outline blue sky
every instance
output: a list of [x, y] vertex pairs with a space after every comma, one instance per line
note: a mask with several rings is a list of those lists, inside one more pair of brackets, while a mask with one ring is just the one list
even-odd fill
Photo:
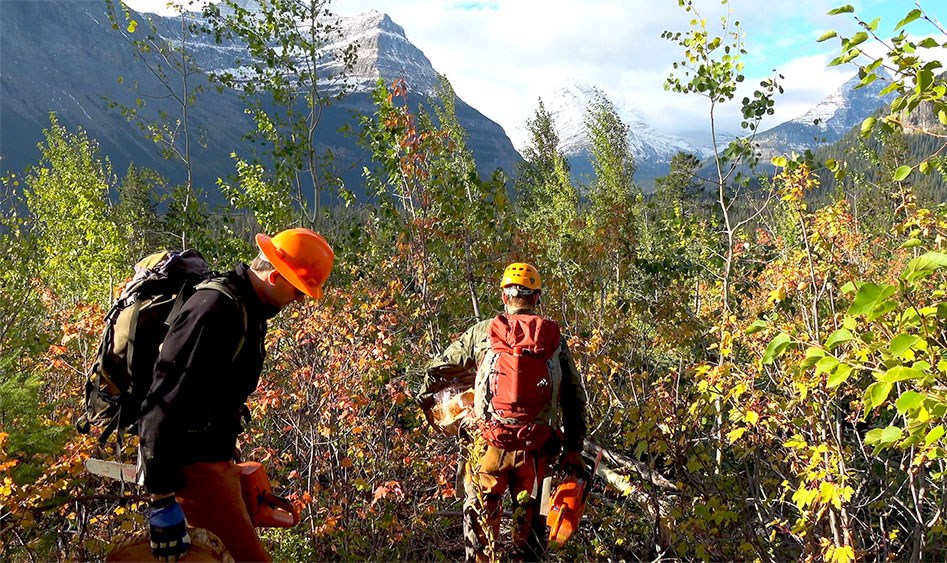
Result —
[[[569, 81], [601, 88], [617, 105], [640, 111], [655, 129], [699, 141], [709, 128], [707, 99], [666, 92], [662, 87], [673, 63], [683, 55], [678, 46], [660, 36], [663, 30], [686, 31], [691, 17], [673, 0], [490, 0], [482, 2], [467, 0], [333, 0], [329, 8], [337, 14], [351, 15], [374, 9], [386, 13], [405, 29], [408, 39], [426, 54], [436, 70], [446, 75], [461, 98], [504, 127], [518, 148], [525, 137], [525, 122], [534, 114], [538, 98], [547, 99]], [[826, 12], [847, 2], [836, 0], [731, 0], [724, 7], [719, 0], [693, 0], [696, 7], [712, 26], [729, 8], [732, 18], [740, 21], [745, 33], [747, 89], [756, 85], [775, 68], [782, 74], [785, 93], [776, 100], [776, 115], [763, 124], [763, 129], [801, 115], [851, 77], [858, 70], [853, 66], [829, 68], [825, 64], [837, 54], [838, 43], [834, 40], [819, 44], [815, 40], [830, 28], [848, 36], [859, 30], [850, 14], [829, 17]], [[917, 4], [914, 0], [848, 0], [865, 21], [881, 17], [879, 35], [890, 38], [893, 26]], [[719, 108], [718, 127], [736, 132], [740, 119], [738, 102]], [[947, 26], [947, 0], [920, 0], [921, 8]], [[944, 34], [922, 21], [909, 26], [909, 32], [946, 39]], [[135, 9], [164, 5], [167, 0], [124, 0]]]

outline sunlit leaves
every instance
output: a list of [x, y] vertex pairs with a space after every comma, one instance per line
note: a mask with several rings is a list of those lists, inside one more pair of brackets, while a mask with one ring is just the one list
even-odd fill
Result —
[[935, 272], [947, 266], [947, 254], [936, 252], [929, 252], [911, 261], [905, 270], [901, 275], [901, 279], [907, 282], [915, 282], [929, 276]]
[[895, 404], [897, 410], [899, 414], [903, 415], [911, 411], [918, 409], [922, 404], [924, 399], [923, 395], [915, 391], [909, 390], [903, 393], [898, 399]]
[[939, 440], [944, 436], [945, 432], [945, 427], [942, 425], [938, 425], [933, 428], [929, 431], [925, 437], [925, 445], [929, 446], [933, 444]]
[[918, 19], [923, 15], [920, 9], [912, 9], [909, 13], [894, 26], [893, 31], [896, 31], [907, 25], [912, 22]]
[[827, 15], [836, 15], [846, 13], [854, 13], [854, 8], [850, 5], [844, 5], [839, 7], [838, 7], [829, 11]]
[[874, 429], [869, 431], [864, 438], [867, 445], [875, 446], [875, 454], [885, 447], [893, 444], [902, 438], [903, 433], [902, 429], [896, 426], [889, 426], [882, 429]]
[[897, 182], [905, 180], [910, 174], [912, 170], [911, 166], [902, 165], [895, 170], [893, 174], [892, 179]]
[[877, 380], [882, 383], [894, 383], [914, 379], [921, 379], [924, 375], [922, 370], [913, 367], [901, 366], [896, 366], [881, 374], [876, 376]]
[[864, 283], [859, 286], [856, 295], [848, 311], [849, 315], [867, 315], [870, 321], [878, 317], [891, 311], [896, 307], [896, 303], [887, 299], [897, 292], [897, 286], [886, 284]]
[[920, 342], [921, 342], [921, 338], [917, 336], [908, 334], [900, 334], [892, 340], [889, 349], [891, 354], [896, 357], [900, 357]]
[[762, 360], [763, 364], [772, 364], [778, 356], [780, 356], [792, 343], [791, 337], [785, 333], [780, 333], [772, 339], [764, 352]]
[[853, 339], [852, 332], [845, 328], [841, 328], [834, 332], [826, 339], [825, 344], [826, 348], [833, 349], [836, 347]]
[[846, 364], [838, 364], [831, 375], [827, 379], [827, 387], [831, 388], [836, 387], [846, 382], [851, 375], [854, 369], [853, 366]]
[[879, 406], [886, 401], [891, 391], [893, 384], [889, 382], [875, 382], [868, 386], [865, 392], [864, 398], [865, 410], [870, 411]]

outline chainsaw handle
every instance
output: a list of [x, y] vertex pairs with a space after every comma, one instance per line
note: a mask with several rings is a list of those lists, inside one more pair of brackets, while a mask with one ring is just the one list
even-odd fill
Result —
[[296, 526], [300, 521], [300, 515], [298, 509], [288, 500], [268, 492], [261, 493], [257, 512], [254, 516], [256, 526], [261, 527], [267, 527], [288, 528]]

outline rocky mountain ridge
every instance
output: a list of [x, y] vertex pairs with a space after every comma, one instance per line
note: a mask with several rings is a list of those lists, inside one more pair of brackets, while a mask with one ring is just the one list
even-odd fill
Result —
[[[155, 147], [114, 109], [108, 108], [112, 102], [132, 106], [135, 96], [116, 80], [139, 81], [143, 91], [160, 92], [160, 88], [135, 58], [133, 48], [122, 35], [112, 29], [105, 12], [105, 3], [75, 0], [5, 0], [0, 15], [0, 50], [3, 54], [0, 89], [0, 172], [18, 171], [38, 161], [37, 145], [52, 110], [68, 128], [81, 127], [97, 140], [119, 174], [130, 162], [156, 169], [174, 180], [180, 180], [180, 166], [162, 159]], [[423, 52], [410, 42], [404, 29], [384, 13], [375, 10], [356, 15], [338, 17], [339, 38], [323, 48], [328, 55], [355, 43], [358, 57], [346, 80], [350, 94], [327, 111], [320, 129], [321, 145], [356, 162], [364, 161], [364, 153], [351, 138], [343, 138], [334, 131], [357, 116], [374, 112], [369, 93], [379, 80], [405, 79], [415, 104], [434, 96], [439, 75]], [[884, 85], [880, 82], [858, 89], [855, 77], [804, 115], [760, 133], [755, 139], [764, 155], [801, 150], [834, 141], [886, 103], [877, 94]], [[191, 114], [195, 129], [202, 131], [203, 145], [195, 154], [195, 175], [200, 185], [213, 186], [218, 178], [232, 172], [231, 152], [244, 150], [238, 139], [253, 126], [235, 92], [217, 93], [208, 87]], [[680, 150], [705, 158], [711, 150], [653, 129], [634, 108], [615, 107], [629, 129], [629, 144], [637, 162], [637, 179], [644, 184], [667, 172], [670, 159]], [[584, 120], [593, 89], [589, 85], [570, 83], [544, 101], [557, 126], [562, 145], [579, 180], [591, 172]], [[468, 144], [483, 175], [501, 167], [511, 177], [520, 158], [502, 127], [458, 98], [456, 102], [457, 117], [468, 133]], [[208, 36], [188, 36], [188, 46], [200, 66], [207, 71], [234, 70], [239, 59], [247, 57], [244, 46], [225, 42], [218, 44]], [[150, 17], [160, 35], [173, 42], [181, 42], [181, 18], [133, 14], [137, 18]], [[337, 59], [327, 56], [319, 70], [322, 77], [338, 74]], [[173, 114], [175, 109], [149, 97], [148, 108]], [[255, 0], [240, 0], [242, 6], [253, 10]], [[346, 182], [359, 183], [359, 174], [351, 174]], [[330, 80], [327, 88], [341, 88]], [[197, 21], [199, 14], [185, 16]]]

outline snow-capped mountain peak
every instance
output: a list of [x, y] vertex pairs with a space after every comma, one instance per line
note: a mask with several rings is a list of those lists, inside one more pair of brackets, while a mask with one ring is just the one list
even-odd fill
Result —
[[336, 21], [339, 31], [339, 40], [325, 47], [326, 50], [337, 51], [353, 44], [357, 44], [357, 61], [355, 67], [349, 71], [349, 81], [359, 89], [372, 88], [379, 78], [389, 81], [399, 78], [407, 80], [411, 91], [425, 96], [433, 94], [437, 79], [437, 74], [428, 58], [407, 39], [404, 28], [393, 21], [387, 14], [373, 10], [352, 16], [338, 16]]
[[[805, 125], [814, 125], [824, 131], [831, 130], [843, 133], [849, 130], [852, 126], [852, 121], [858, 119], [865, 111], [865, 107], [875, 107], [879, 104], [871, 102], [880, 99], [880, 91], [890, 84], [889, 77], [885, 74], [867, 86], [858, 89], [861, 80], [857, 74], [803, 115], [793, 119], [789, 122]], [[854, 111], [858, 116], [853, 115]]]
[[[588, 109], [595, 96], [595, 88], [575, 82], [569, 82], [553, 94], [548, 101], [544, 99], [544, 105], [555, 125], [560, 142], [560, 148], [570, 160], [587, 157], [589, 153], [589, 141], [585, 123]], [[629, 133], [628, 138], [629, 146], [641, 171], [645, 168], [665, 168], [673, 156], [679, 152], [687, 152], [702, 157], [708, 154], [707, 149], [694, 146], [681, 138], [660, 133], [648, 124], [643, 113], [634, 108], [629, 108], [612, 100], [616, 111], [624, 124], [628, 126]]]

